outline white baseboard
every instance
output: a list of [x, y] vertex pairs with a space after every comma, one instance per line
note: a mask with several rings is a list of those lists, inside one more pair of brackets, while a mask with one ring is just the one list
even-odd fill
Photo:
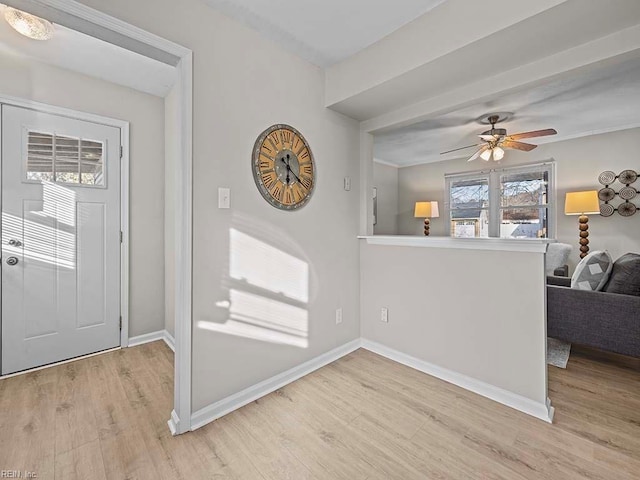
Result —
[[205, 407], [193, 413], [191, 419], [191, 430], [195, 430], [225, 415], [278, 389], [322, 367], [327, 365], [356, 350], [361, 347], [361, 340], [357, 339], [334, 349], [293, 368], [250, 387]]
[[163, 333], [163, 339], [169, 348], [174, 352], [175, 352], [175, 340], [173, 336], [166, 330], [164, 330]]
[[179, 425], [180, 423], [179, 418], [175, 410], [172, 410], [170, 419], [167, 421], [172, 436], [174, 436], [178, 435], [179, 429]]
[[403, 353], [373, 341], [361, 339], [361, 346], [365, 349], [394, 361], [478, 394], [512, 408], [550, 423], [552, 423], [554, 410], [549, 399], [544, 403], [540, 403], [525, 397], [451, 370], [446, 369]]
[[132, 347], [160, 340], [164, 341], [172, 351], [175, 351], [175, 341], [173, 336], [166, 330], [161, 330], [129, 338], [128, 347]]

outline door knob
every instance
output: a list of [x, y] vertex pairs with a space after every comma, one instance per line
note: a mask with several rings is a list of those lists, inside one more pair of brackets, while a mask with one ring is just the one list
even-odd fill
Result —
[[13, 266], [17, 264], [18, 264], [19, 261], [17, 257], [8, 257], [6, 261], [7, 265]]
[[18, 247], [22, 246], [22, 243], [18, 240], [14, 239], [10, 239], [12, 240], [9, 240], [8, 245], [16, 247]]

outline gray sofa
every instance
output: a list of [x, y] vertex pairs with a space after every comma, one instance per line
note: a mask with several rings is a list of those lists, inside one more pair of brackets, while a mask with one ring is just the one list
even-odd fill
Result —
[[[547, 280], [547, 330], [548, 336], [573, 343], [589, 346], [625, 355], [640, 357], [640, 295], [636, 294], [637, 286], [632, 289], [634, 294], [611, 293], [606, 291], [594, 291], [574, 289], [570, 288], [572, 278], [549, 276]], [[619, 290], [619, 286], [610, 290]], [[609, 283], [614, 283], [612, 276]], [[614, 274], [617, 269], [614, 263]], [[620, 259], [634, 254], [628, 254]], [[604, 290], [608, 289], [606, 284]]]

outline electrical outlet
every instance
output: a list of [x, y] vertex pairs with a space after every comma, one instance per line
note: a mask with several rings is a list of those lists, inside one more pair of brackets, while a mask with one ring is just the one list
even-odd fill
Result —
[[341, 324], [343, 320], [343, 312], [342, 308], [337, 308], [336, 311], [335, 315], [335, 319], [336, 325]]
[[381, 321], [385, 323], [388, 323], [389, 321], [388, 312], [388, 308], [384, 307], [382, 307], [381, 312]]

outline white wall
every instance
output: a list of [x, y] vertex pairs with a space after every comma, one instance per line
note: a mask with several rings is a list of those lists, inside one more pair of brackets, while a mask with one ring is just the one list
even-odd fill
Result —
[[124, 120], [130, 122], [130, 319], [129, 335], [134, 336], [164, 329], [163, 291], [164, 262], [163, 255], [164, 149], [163, 99], [127, 88], [58, 68], [2, 53], [0, 59], [0, 93], [8, 95]]
[[[546, 401], [546, 330], [543, 253], [370, 245], [361, 241], [361, 330], [363, 338], [377, 342], [423, 361], [459, 373], [533, 401], [541, 407]], [[382, 307], [388, 308], [388, 324], [380, 320]]]
[[377, 189], [377, 222], [373, 229], [375, 234], [384, 235], [397, 235], [398, 192], [398, 169], [397, 167], [384, 164], [374, 161], [373, 168], [373, 184]]
[[[598, 176], [602, 171], [609, 170], [619, 173], [626, 169], [640, 170], [640, 161], [637, 153], [640, 149], [640, 129], [631, 129], [541, 145], [530, 153], [508, 150], [500, 166], [520, 165], [552, 159], [556, 160], [557, 212], [557, 239], [561, 242], [575, 246], [569, 262], [572, 267], [579, 261], [578, 228], [577, 217], [564, 215], [564, 199], [567, 191], [599, 189], [604, 187], [598, 183]], [[399, 229], [399, 233], [419, 235], [422, 229], [420, 219], [413, 219], [412, 203], [424, 197], [445, 202], [445, 185], [444, 174], [449, 173], [471, 171], [487, 167], [486, 162], [467, 162], [465, 158], [455, 160], [409, 167], [399, 169]], [[638, 222], [640, 213], [626, 219], [616, 213], [611, 217], [604, 218], [598, 215], [590, 215], [590, 249], [608, 249], [614, 259], [627, 252], [640, 252], [640, 242]], [[431, 235], [448, 235], [447, 221], [443, 210], [441, 218], [431, 220]], [[617, 191], [621, 185], [617, 182], [613, 185]], [[636, 197], [635, 202], [640, 207], [640, 197]]]
[[[284, 51], [248, 28], [225, 17], [198, 0], [181, 1], [178, 8], [173, 1], [83, 0], [86, 4], [190, 48], [194, 53], [194, 150], [193, 379], [192, 403], [194, 411], [303, 362], [359, 336], [358, 268], [358, 183], [353, 184], [350, 192], [343, 191], [343, 176], [358, 179], [359, 131], [357, 123], [324, 108], [324, 74], [320, 69]], [[235, 332], [225, 302], [230, 302], [232, 290], [255, 294], [259, 301], [275, 306], [280, 302], [292, 304], [278, 293], [253, 288], [230, 277], [230, 255], [255, 258], [253, 271], [262, 273], [269, 283], [282, 284], [290, 273], [276, 265], [268, 266], [263, 260], [278, 257], [282, 253], [289, 254], [308, 266], [309, 300], [295, 304], [298, 313], [308, 316], [308, 344], [306, 348], [270, 342], [263, 338], [248, 338]], [[299, 129], [309, 142], [315, 157], [318, 177], [314, 196], [308, 205], [296, 212], [279, 211], [267, 204], [257, 191], [251, 173], [251, 151], [256, 138], [269, 125], [281, 122], [288, 123]], [[230, 236], [232, 228], [262, 242], [262, 252], [248, 251], [235, 244], [231, 253]], [[231, 188], [231, 209], [217, 210], [217, 188], [221, 186]], [[343, 307], [344, 321], [338, 327], [335, 323], [335, 310]], [[242, 301], [234, 301], [230, 308], [243, 308]]]

